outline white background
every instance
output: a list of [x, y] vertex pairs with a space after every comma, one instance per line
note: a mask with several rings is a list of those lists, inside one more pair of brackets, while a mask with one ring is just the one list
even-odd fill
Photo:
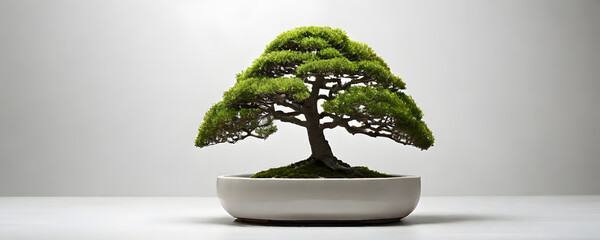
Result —
[[254, 139], [200, 149], [192, 146], [203, 115], [235, 81], [234, 76], [249, 65], [279, 33], [295, 27], [311, 25], [339, 27], [346, 31], [351, 39], [369, 44], [407, 84], [407, 93], [412, 95], [425, 114], [424, 118], [436, 137], [436, 145], [425, 152], [387, 140], [351, 135], [340, 129], [325, 132], [335, 154], [344, 161], [388, 173], [422, 175], [424, 195], [509, 195], [600, 194], [597, 175], [600, 171], [600, 112], [600, 1], [201, 1], [34, 1], [0, 0], [0, 195], [40, 195], [214, 196], [216, 175], [250, 173], [304, 159], [310, 154], [305, 130], [282, 122], [278, 124], [280, 130], [266, 141]]

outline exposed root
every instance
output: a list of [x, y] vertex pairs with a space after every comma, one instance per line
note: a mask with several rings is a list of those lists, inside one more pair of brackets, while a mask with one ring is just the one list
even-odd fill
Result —
[[331, 170], [343, 172], [354, 176], [361, 177], [364, 175], [353, 168], [348, 164], [340, 160], [335, 157], [321, 157], [317, 158], [312, 156], [307, 159], [293, 164], [291, 165], [296, 168], [299, 166], [306, 164], [322, 164]]
[[309, 156], [309, 158], [291, 164], [290, 166], [295, 168], [296, 169], [300, 167], [301, 166], [310, 164], [314, 164], [316, 161], [317, 160]]

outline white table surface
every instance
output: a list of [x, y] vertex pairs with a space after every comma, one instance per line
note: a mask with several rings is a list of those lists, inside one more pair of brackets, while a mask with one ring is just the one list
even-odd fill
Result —
[[423, 197], [415, 211], [399, 223], [375, 226], [302, 226], [260, 226], [235, 222], [220, 206], [217, 198], [167, 197], [0, 197], [0, 240], [23, 239], [172, 239], [176, 240], [183, 239], [283, 239], [417, 239], [600, 239], [600, 196], [529, 196], [525, 197]]

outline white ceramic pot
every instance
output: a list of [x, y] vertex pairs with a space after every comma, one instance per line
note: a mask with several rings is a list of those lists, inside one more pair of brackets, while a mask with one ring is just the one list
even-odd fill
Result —
[[250, 178], [250, 175], [234, 175], [232, 176], [219, 176], [217, 180], [217, 193], [223, 207], [229, 214], [236, 218], [246, 220], [306, 221], [331, 221], [398, 220], [405, 217], [415, 209], [419, 201], [421, 184], [419, 176], [398, 176], [386, 178], [327, 178], [297, 179], [275, 178]]

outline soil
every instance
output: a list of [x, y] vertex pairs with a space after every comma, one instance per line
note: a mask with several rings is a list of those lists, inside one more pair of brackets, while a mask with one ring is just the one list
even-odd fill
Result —
[[253, 175], [252, 178], [373, 178], [392, 177], [392, 176], [368, 169], [367, 167], [361, 166], [355, 166], [351, 168], [355, 170], [354, 172], [332, 170], [319, 161], [303, 160], [292, 164], [259, 172]]

